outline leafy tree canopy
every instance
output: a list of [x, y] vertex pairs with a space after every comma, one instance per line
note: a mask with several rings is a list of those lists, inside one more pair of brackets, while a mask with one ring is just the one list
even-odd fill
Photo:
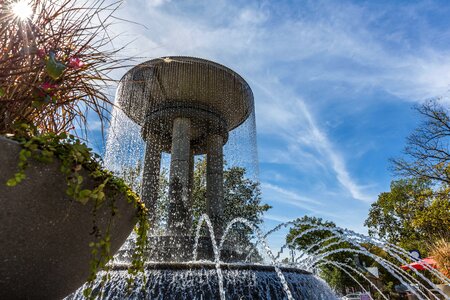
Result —
[[[261, 196], [259, 183], [247, 178], [245, 169], [241, 167], [232, 167], [224, 170], [224, 220], [225, 224], [238, 217], [242, 217], [256, 224], [261, 224], [263, 213], [272, 207], [266, 204], [261, 204]], [[193, 197], [193, 212], [195, 221], [204, 213], [206, 213], [206, 160], [199, 160], [196, 164], [194, 172]]]
[[390, 242], [398, 245], [407, 249], [418, 249], [426, 253], [427, 244], [440, 238], [450, 238], [450, 212], [449, 191], [445, 189], [434, 192], [431, 180], [425, 179], [410, 178], [397, 180], [391, 183], [391, 190], [380, 194], [377, 201], [371, 206], [368, 217], [364, 224], [369, 227], [369, 233], [386, 239]]

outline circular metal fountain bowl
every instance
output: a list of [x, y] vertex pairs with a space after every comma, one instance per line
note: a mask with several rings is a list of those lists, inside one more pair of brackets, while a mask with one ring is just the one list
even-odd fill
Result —
[[193, 57], [171, 56], [173, 57], [158, 58], [140, 64], [134, 67], [125, 74], [120, 81], [117, 96], [118, 102], [126, 115], [141, 126], [145, 125], [147, 116], [162, 110], [166, 107], [172, 105], [194, 108], [218, 115], [225, 120], [227, 131], [232, 130], [244, 122], [253, 110], [254, 105], [252, 92], [248, 84], [239, 74], [224, 66], [208, 60]]

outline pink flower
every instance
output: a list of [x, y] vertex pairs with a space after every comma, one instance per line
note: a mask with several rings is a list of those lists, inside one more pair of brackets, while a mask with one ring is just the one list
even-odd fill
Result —
[[58, 85], [53, 83], [45, 82], [40, 85], [41, 90], [42, 90], [50, 95], [54, 93], [54, 90], [58, 88]]
[[84, 63], [80, 58], [76, 57], [71, 57], [69, 60], [68, 67], [75, 69], [78, 69], [84, 66]]
[[38, 57], [43, 58], [46, 56], [46, 50], [43, 48], [41, 48], [37, 50], [37, 53]]

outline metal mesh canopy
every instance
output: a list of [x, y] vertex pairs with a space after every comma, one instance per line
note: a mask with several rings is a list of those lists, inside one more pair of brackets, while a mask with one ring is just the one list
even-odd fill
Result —
[[247, 82], [238, 74], [225, 66], [200, 58], [172, 56], [174, 57], [157, 58], [138, 65], [126, 73], [120, 81], [117, 98], [119, 104], [127, 116], [139, 125], [144, 126], [148, 115], [168, 106], [182, 106], [193, 107], [197, 106], [203, 110], [219, 115], [224, 119], [228, 131], [232, 130], [245, 121], [253, 109], [253, 94]]

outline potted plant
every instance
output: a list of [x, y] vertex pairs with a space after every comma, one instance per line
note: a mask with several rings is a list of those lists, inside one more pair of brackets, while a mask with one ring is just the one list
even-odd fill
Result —
[[[122, 62], [114, 58], [116, 52], [103, 50], [110, 39], [106, 33], [108, 20], [118, 3], [108, 4], [102, 1], [94, 3], [64, 0], [58, 2], [43, 0], [23, 1], [4, 1], [0, 3], [0, 45], [2, 50], [0, 56], [0, 174], [0, 238], [2, 245], [0, 252], [0, 299], [30, 298], [37, 299], [53, 299], [64, 297], [86, 281], [94, 281], [97, 271], [107, 268], [107, 262], [124, 241], [136, 224], [138, 236], [130, 273], [134, 274], [143, 268], [142, 256], [148, 227], [145, 207], [136, 195], [124, 182], [102, 168], [99, 158], [75, 135], [88, 129], [86, 110], [94, 112], [102, 124], [107, 122], [111, 104], [104, 88], [109, 81], [108, 72], [120, 66]], [[89, 286], [85, 291], [86, 298], [93, 297]]]

